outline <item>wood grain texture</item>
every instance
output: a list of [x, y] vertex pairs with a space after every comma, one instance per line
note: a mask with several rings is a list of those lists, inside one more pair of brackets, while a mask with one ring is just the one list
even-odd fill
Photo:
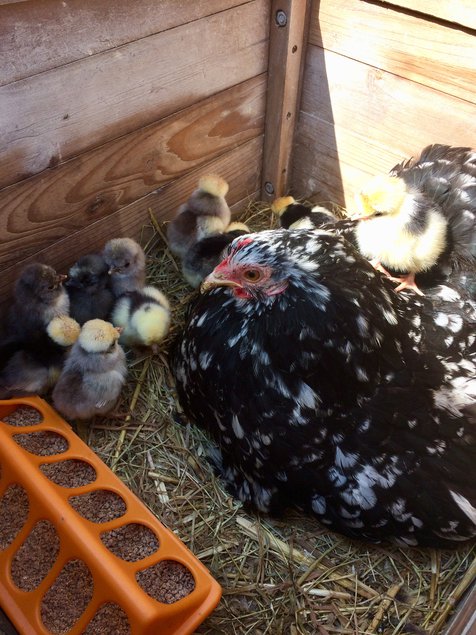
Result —
[[173, 218], [180, 204], [184, 202], [195, 188], [201, 175], [208, 172], [219, 174], [229, 182], [230, 187], [227, 199], [233, 211], [237, 213], [244, 209], [249, 201], [257, 199], [261, 180], [261, 172], [263, 141], [263, 135], [259, 135], [208, 162], [202, 162], [191, 169], [166, 183], [157, 191], [150, 194], [75, 232], [65, 233], [55, 242], [24, 259], [19, 259], [9, 266], [3, 269], [0, 279], [0, 304], [5, 306], [10, 297], [13, 283], [22, 267], [29, 262], [36, 261], [47, 263], [64, 272], [82, 255], [101, 249], [106, 241], [113, 237], [128, 236], [139, 238], [145, 225], [150, 225], [149, 208], [160, 222]]
[[[0, 191], [0, 267], [5, 267], [102, 218], [144, 196], [152, 191], [241, 144], [263, 133], [266, 85], [266, 75], [261, 75], [192, 106], [157, 123], [104, 145], [41, 174]], [[254, 170], [260, 169], [259, 163], [255, 161]]]
[[305, 112], [347, 129], [358, 135], [372, 139], [380, 145], [390, 147], [396, 155], [407, 156], [431, 142], [447, 143], [453, 145], [476, 145], [476, 132], [475, 105], [459, 99], [337, 54], [310, 45], [306, 59], [301, 109]]
[[434, 0], [380, 0], [383, 5], [387, 4], [405, 8], [413, 11], [417, 11], [449, 22], [459, 24], [476, 30], [476, 8], [474, 0], [454, 0], [450, 1]]
[[[304, 0], [298, 3], [291, 0], [273, 0], [271, 11], [268, 75], [268, 92], [266, 114], [264, 160], [262, 198], [266, 200], [272, 200], [287, 190], [293, 137], [299, 107], [301, 82], [305, 47], [307, 43], [308, 22], [310, 7], [310, 0]], [[286, 19], [285, 24], [279, 24], [276, 18], [279, 10], [282, 19]]]
[[173, 0], [90, 0], [33, 0], [12, 4], [5, 4], [0, 1], [0, 57], [1, 62], [0, 86], [116, 47], [138, 39], [176, 27], [244, 3], [244, 0], [197, 0], [185, 3]]
[[297, 197], [312, 198], [316, 203], [331, 204], [351, 208], [356, 190], [370, 177], [389, 170], [402, 158], [389, 147], [379, 145], [375, 140], [355, 134], [348, 128], [341, 128], [306, 113], [301, 113], [297, 129], [293, 155], [292, 179], [290, 192]]
[[11, 184], [113, 139], [149, 124], [211, 95], [264, 72], [267, 66], [268, 21], [267, 0], [254, 0], [246, 4], [91, 57], [0, 88], [0, 186]]
[[476, 37], [461, 30], [442, 25], [376, 4], [365, 2], [361, 0], [314, 0], [309, 40], [313, 44], [371, 65], [461, 98], [476, 104]]
[[[368, 177], [388, 171], [398, 161], [416, 154], [427, 144], [439, 142], [454, 145], [476, 145], [476, 125], [473, 105], [467, 102], [334, 53], [310, 45], [306, 59], [300, 119], [296, 135], [292, 176], [292, 185], [298, 196], [310, 196], [313, 192], [322, 190], [326, 198], [341, 205], [352, 203], [354, 193]], [[443, 121], [443, 113], [450, 113]]]
[[474, 582], [471, 587], [460, 602], [456, 606], [455, 612], [444, 630], [444, 635], [470, 635], [476, 631], [476, 585]]

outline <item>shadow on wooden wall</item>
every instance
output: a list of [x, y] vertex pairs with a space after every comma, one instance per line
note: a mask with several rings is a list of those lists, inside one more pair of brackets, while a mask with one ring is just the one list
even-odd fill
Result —
[[309, 41], [303, 66], [302, 95], [300, 109], [292, 155], [291, 193], [297, 198], [304, 198], [320, 204], [336, 204], [343, 207], [345, 203], [344, 191], [337, 144], [335, 123], [333, 113], [325, 49], [312, 42], [322, 42], [319, 18], [319, 2], [315, 2], [310, 19], [310, 27], [313, 37]]

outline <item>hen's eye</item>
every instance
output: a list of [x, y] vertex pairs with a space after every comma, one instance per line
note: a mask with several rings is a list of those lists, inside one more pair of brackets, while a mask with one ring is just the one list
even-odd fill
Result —
[[249, 282], [254, 282], [252, 283], [258, 282], [261, 278], [261, 274], [260, 270], [256, 269], [249, 269], [244, 272], [243, 277]]

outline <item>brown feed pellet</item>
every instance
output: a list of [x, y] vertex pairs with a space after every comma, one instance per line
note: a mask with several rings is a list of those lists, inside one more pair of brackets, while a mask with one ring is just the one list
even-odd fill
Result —
[[68, 448], [69, 446], [67, 439], [58, 433], [50, 431], [37, 431], [37, 432], [14, 434], [13, 439], [24, 449], [33, 454], [41, 456], [47, 456], [64, 453]]
[[30, 406], [25, 405], [23, 406], [19, 406], [12, 412], [8, 415], [2, 418], [2, 421], [12, 426], [29, 426], [39, 424], [43, 420], [43, 416], [37, 409]]
[[15, 554], [11, 564], [11, 574], [14, 584], [23, 591], [30, 591], [36, 588], [42, 581], [51, 569], [55, 562], [59, 552], [60, 544], [59, 537], [53, 524], [46, 520], [41, 520], [35, 524], [31, 532]]
[[86, 564], [80, 560], [70, 560], [63, 568], [58, 576], [44, 596], [41, 605], [41, 618], [45, 627], [55, 635], [63, 635], [69, 631], [82, 614], [92, 599], [93, 591], [93, 578]]
[[95, 523], [101, 523], [116, 519], [124, 515], [126, 511], [126, 505], [121, 496], [109, 490], [99, 489], [88, 493], [70, 497], [69, 500], [70, 505], [84, 518]]
[[27, 493], [23, 487], [18, 484], [11, 484], [0, 499], [0, 549], [6, 549], [19, 533], [27, 520], [29, 509], [29, 502]]
[[131, 632], [129, 621], [125, 612], [119, 605], [112, 603], [108, 603], [101, 606], [91, 621], [81, 635], [129, 635]]
[[135, 562], [155, 553], [159, 546], [159, 542], [153, 531], [142, 524], [132, 523], [110, 531], [101, 534], [101, 539], [103, 543], [113, 554], [122, 559], [129, 562]]
[[95, 481], [97, 476], [96, 471], [93, 466], [85, 461], [77, 459], [70, 459], [51, 463], [45, 463], [40, 465], [40, 469], [47, 478], [57, 485], [64, 487], [71, 488], [83, 486], [91, 483]]
[[137, 582], [146, 593], [157, 601], [168, 604], [174, 603], [190, 594], [195, 589], [195, 582], [192, 574], [185, 566], [178, 562], [170, 560], [165, 560], [136, 573]]

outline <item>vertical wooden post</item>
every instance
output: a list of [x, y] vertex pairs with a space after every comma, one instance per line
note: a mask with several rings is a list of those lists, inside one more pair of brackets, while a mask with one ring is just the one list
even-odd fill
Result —
[[272, 0], [271, 5], [270, 34], [268, 72], [268, 84], [264, 147], [262, 193], [263, 200], [270, 200], [287, 193], [290, 162], [294, 131], [299, 109], [301, 82], [309, 22], [311, 0]]

